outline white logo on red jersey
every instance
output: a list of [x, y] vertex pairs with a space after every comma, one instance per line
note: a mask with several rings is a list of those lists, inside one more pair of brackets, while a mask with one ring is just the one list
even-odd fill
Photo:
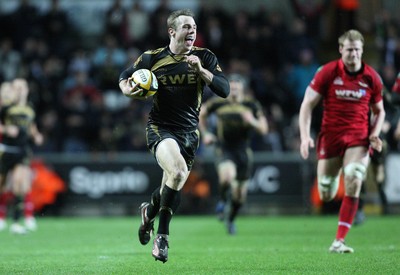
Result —
[[334, 79], [333, 84], [338, 85], [343, 85], [344, 84], [342, 79], [340, 78], [342, 77], [337, 76], [339, 77], [337, 77]]
[[339, 98], [349, 100], [358, 100], [364, 96], [365, 96], [366, 92], [366, 90], [364, 89], [361, 89], [357, 90], [335, 90], [335, 93], [338, 99]]
[[370, 87], [367, 85], [369, 84], [364, 83], [360, 81], [359, 80], [358, 84], [363, 87], [366, 88]]

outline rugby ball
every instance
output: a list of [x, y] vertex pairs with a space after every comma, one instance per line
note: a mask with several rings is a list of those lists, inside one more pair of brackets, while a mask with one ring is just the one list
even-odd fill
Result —
[[142, 93], [139, 95], [145, 97], [152, 96], [157, 92], [158, 86], [158, 82], [156, 77], [154, 73], [147, 69], [140, 69], [138, 70], [137, 70], [133, 73], [131, 78], [132, 82], [132, 86], [137, 84], [138, 82], [140, 88], [143, 89]]

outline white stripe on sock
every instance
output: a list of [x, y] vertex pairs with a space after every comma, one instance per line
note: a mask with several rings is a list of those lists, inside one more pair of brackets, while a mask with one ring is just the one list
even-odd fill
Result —
[[344, 226], [350, 228], [351, 228], [351, 224], [345, 222], [339, 221], [339, 224], [338, 222], [339, 226]]

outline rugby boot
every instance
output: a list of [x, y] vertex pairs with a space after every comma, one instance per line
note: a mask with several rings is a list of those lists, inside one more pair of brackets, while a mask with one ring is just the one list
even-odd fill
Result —
[[154, 230], [154, 219], [150, 220], [147, 216], [147, 209], [149, 205], [149, 203], [148, 202], [144, 202], [140, 205], [139, 209], [141, 217], [141, 223], [139, 228], [138, 233], [139, 240], [142, 245], [146, 245], [150, 240]]
[[235, 223], [233, 222], [227, 222], [227, 224], [226, 225], [228, 234], [232, 235], [236, 235], [237, 232]]
[[349, 247], [345, 245], [344, 241], [338, 240], [334, 240], [332, 244], [329, 249], [329, 252], [334, 253], [340, 253], [338, 254], [347, 253], [352, 253], [354, 252], [353, 248]]
[[158, 260], [163, 262], [164, 264], [168, 259], [168, 250], [169, 246], [168, 241], [168, 235], [162, 234], [157, 234], [154, 240], [152, 254], [156, 261]]
[[12, 234], [23, 235], [28, 233], [27, 229], [23, 226], [17, 223], [13, 223], [10, 227], [10, 231]]
[[219, 201], [216, 206], [215, 211], [217, 215], [217, 217], [219, 221], [223, 221], [225, 217], [225, 203], [223, 201]]

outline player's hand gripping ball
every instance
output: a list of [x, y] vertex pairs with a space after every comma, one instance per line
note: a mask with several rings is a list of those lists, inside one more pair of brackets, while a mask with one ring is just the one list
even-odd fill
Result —
[[132, 75], [132, 86], [137, 85], [135, 84], [139, 83], [139, 88], [143, 90], [141, 94], [138, 96], [147, 97], [152, 96], [157, 92], [158, 86], [158, 82], [156, 77], [154, 73], [147, 69], [140, 69], [135, 71]]

